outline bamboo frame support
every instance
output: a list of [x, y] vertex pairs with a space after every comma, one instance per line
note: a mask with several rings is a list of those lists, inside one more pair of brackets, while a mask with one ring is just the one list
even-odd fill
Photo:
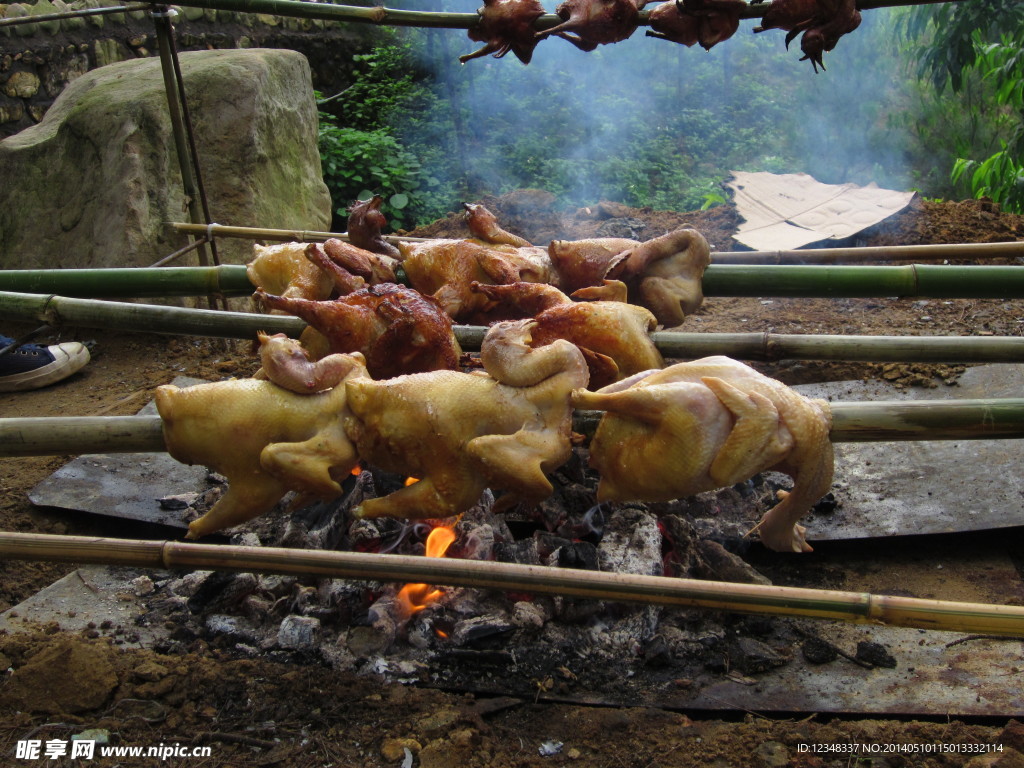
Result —
[[126, 13], [140, 10], [149, 11], [152, 7], [152, 3], [129, 3], [122, 5], [108, 6], [92, 8], [85, 8], [69, 11], [17, 17], [0, 18], [0, 28], [22, 24], [46, 22], [55, 20], [122, 13]]
[[[790, 359], [874, 362], [960, 363], [1024, 362], [1024, 337], [815, 335], [810, 334], [742, 333], [694, 333], [675, 331], [655, 331], [650, 337], [665, 358], [692, 359], [721, 353], [742, 360], [771, 361]], [[38, 294], [0, 292], [0, 309], [7, 318], [46, 323], [51, 326], [72, 325], [167, 334], [182, 334], [255, 340], [257, 332], [283, 333], [296, 339], [306, 327], [306, 322], [294, 316], [270, 315], [84, 299]], [[479, 349], [487, 329], [481, 326], [456, 325], [453, 330], [461, 346], [467, 350]], [[152, 269], [159, 277], [175, 268]]]
[[[478, 13], [450, 13], [411, 11], [382, 7], [357, 7], [315, 3], [302, 0], [186, 0], [175, 4], [186, 7], [199, 7], [247, 13], [260, 13], [343, 22], [367, 23], [381, 25], [435, 28], [467, 29], [474, 26], [479, 20]], [[858, 0], [858, 9], [865, 10], [886, 7], [908, 6], [949, 2], [960, 2], [964, 0]], [[539, 32], [561, 23], [561, 19], [553, 14], [544, 14], [533, 24]], [[741, 11], [740, 17], [749, 19], [760, 18], [764, 14], [767, 3], [749, 5]], [[640, 11], [640, 25], [648, 24], [649, 11]]]
[[[849, 298], [986, 298], [1009, 299], [1024, 298], [1024, 269], [1018, 266], [909, 264], [901, 265], [832, 265], [713, 264], [704, 271], [702, 289], [706, 297]], [[222, 265], [216, 266], [159, 268], [151, 267], [92, 269], [0, 270], [0, 291], [56, 294], [75, 297], [139, 298], [197, 295], [198, 288], [215, 289], [225, 295], [249, 295], [255, 288], [248, 279], [245, 265]]]
[[[926, 261], [1024, 257], [1024, 241], [993, 243], [972, 243], [786, 250], [760, 251], [729, 251], [713, 252], [712, 257], [716, 264], [820, 264], [857, 263], [881, 261]], [[213, 236], [257, 240], [312, 242], [322, 242], [331, 238], [348, 240], [348, 233], [244, 227], [215, 224], [208, 226], [171, 221], [168, 226], [177, 232], [196, 235], [206, 234], [209, 229]], [[430, 239], [390, 235], [384, 238], [392, 242], [422, 242]]]
[[457, 559], [369, 553], [203, 544], [164, 540], [154, 541], [24, 533], [0, 533], [0, 559], [102, 564], [161, 569], [204, 569], [374, 581], [405, 582], [558, 595], [580, 598], [795, 617], [841, 620], [861, 624], [884, 625], [1016, 637], [1024, 634], [1024, 607], [948, 601], [807, 588], [755, 585]]
[[[864, 442], [991, 439], [1024, 439], [1024, 398], [985, 399], [851, 402], [831, 402], [832, 426], [829, 436], [832, 442]], [[166, 450], [160, 416], [52, 417], [24, 417], [0, 419], [0, 457], [56, 455], [73, 455], [96, 453], [162, 452]], [[572, 429], [591, 436], [601, 416], [600, 411], [576, 411]]]

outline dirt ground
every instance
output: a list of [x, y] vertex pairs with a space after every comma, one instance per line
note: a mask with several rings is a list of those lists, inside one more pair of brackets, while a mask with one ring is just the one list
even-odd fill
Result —
[[[389, 684], [336, 672], [311, 659], [242, 659], [198, 639], [180, 656], [112, 644], [94, 631], [74, 635], [49, 625], [34, 633], [0, 636], [0, 668], [9, 670], [0, 686], [0, 765], [34, 765], [14, 757], [17, 740], [66, 739], [91, 727], [108, 731], [113, 744], [211, 746], [210, 757], [116, 758], [92, 760], [95, 765], [238, 766], [491, 766], [495, 768], [564, 765], [609, 766], [900, 766], [1024, 766], [1024, 727], [1006, 718], [962, 720], [879, 719], [749, 712], [684, 712], [655, 709], [570, 705], [540, 687], [534, 700], [494, 699], [421, 686]], [[80, 374], [42, 391], [0, 395], [0, 417], [133, 414], [150, 399], [154, 388], [181, 374], [209, 379], [249, 375], [257, 368], [247, 343], [65, 328], [59, 338], [89, 342], [94, 359]], [[684, 331], [923, 335], [1024, 335], [1024, 304], [1020, 300], [850, 299], [841, 300], [728, 298], [709, 298]], [[558, 215], [541, 192], [521, 192], [486, 201], [508, 228], [536, 241], [592, 236], [603, 226], [626, 227], [645, 238], [686, 223], [699, 228], [718, 250], [735, 250], [736, 213], [728, 206], [687, 214], [609, 207]], [[915, 201], [908, 210], [860, 234], [853, 244], [874, 245], [1009, 241], [1024, 236], [1024, 218], [1007, 214], [984, 202], [939, 203]], [[5, 530], [166, 539], [167, 530], [31, 506], [26, 493], [71, 457], [0, 459], [0, 526]], [[795, 363], [756, 366], [788, 383], [878, 377], [894, 383], [955, 388], [962, 366]], [[5, 562], [0, 563], [0, 609], [7, 609], [76, 568], [60, 564]], [[962, 752], [898, 752], [866, 758], [834, 746], [857, 742], [910, 745], [959, 744]], [[423, 236], [456, 234], [459, 224], [455, 216], [414, 233]], [[17, 335], [32, 328], [18, 325], [2, 332]], [[80, 763], [63, 757], [46, 764], [73, 765]], [[1020, 542], [1019, 531], [999, 535]]]

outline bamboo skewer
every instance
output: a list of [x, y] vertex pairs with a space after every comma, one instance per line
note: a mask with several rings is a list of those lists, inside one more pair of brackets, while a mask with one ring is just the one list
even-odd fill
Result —
[[[902, 265], [825, 265], [713, 264], [703, 273], [702, 288], [705, 296], [868, 298], [912, 297], [947, 298], [1024, 298], [1024, 269], [1016, 266], [971, 265], [967, 266], [914, 264]], [[255, 288], [249, 280], [245, 265], [221, 265], [214, 267], [155, 267], [0, 271], [0, 291], [57, 294], [76, 297], [138, 298], [149, 297], [192, 296], [203, 290], [229, 295], [250, 294]]]
[[[1024, 398], [989, 399], [849, 402], [831, 402], [832, 426], [829, 437], [832, 442], [865, 442], [992, 439], [1024, 439]], [[56, 455], [74, 455], [94, 453], [162, 452], [166, 450], [160, 416], [46, 417], [0, 418], [0, 457]], [[572, 429], [583, 434], [592, 434], [601, 415], [600, 411], [576, 411]]]
[[[664, 357], [693, 359], [715, 354], [724, 354], [738, 359], [764, 361], [791, 359], [875, 362], [957, 363], [1024, 362], [1024, 337], [928, 336], [888, 336], [752, 333], [695, 333], [675, 331], [655, 331], [650, 337]], [[55, 327], [62, 324], [167, 334], [182, 334], [255, 340], [257, 332], [284, 333], [296, 339], [306, 327], [305, 321], [293, 316], [233, 312], [7, 292], [0, 292], [0, 309], [7, 318], [46, 323]], [[487, 329], [483, 327], [455, 325], [454, 332], [464, 350], [478, 349]]]
[[[1024, 256], [1024, 240], [1010, 242], [854, 247], [763, 251], [717, 251], [712, 253], [713, 261], [718, 264], [807, 264], [850, 262], [962, 260]], [[245, 227], [215, 224], [207, 225], [172, 222], [167, 225], [179, 233], [258, 240], [309, 242], [322, 242], [331, 238], [348, 239], [347, 233]], [[431, 239], [405, 236], [389, 235], [384, 238], [391, 242], [422, 242]]]
[[0, 558], [37, 561], [87, 563], [162, 569], [199, 569], [379, 581], [407, 582], [559, 595], [580, 598], [810, 618], [1014, 637], [1024, 634], [1024, 607], [936, 600], [821, 589], [755, 585], [457, 559], [369, 553], [208, 544], [23, 533], [0, 533]]

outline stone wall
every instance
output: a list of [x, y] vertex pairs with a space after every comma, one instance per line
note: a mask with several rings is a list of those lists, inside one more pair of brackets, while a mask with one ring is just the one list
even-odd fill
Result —
[[[0, 28], [0, 139], [39, 122], [53, 101], [70, 82], [89, 71], [115, 62], [158, 55], [153, 23], [146, 10], [24, 24]], [[312, 72], [314, 88], [330, 96], [350, 83], [352, 55], [370, 48], [381, 31], [370, 25], [229, 12], [208, 9], [180, 8], [175, 24], [176, 44], [180, 51], [260, 47], [293, 49], [306, 56]], [[114, 5], [113, 0], [38, 0], [34, 3], [0, 4], [0, 18], [49, 14], [77, 8]]]

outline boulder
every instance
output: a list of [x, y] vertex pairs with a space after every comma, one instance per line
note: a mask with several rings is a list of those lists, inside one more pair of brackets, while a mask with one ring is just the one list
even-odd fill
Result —
[[[167, 221], [189, 221], [159, 59], [140, 59], [115, 63], [87, 73], [69, 84], [38, 124], [0, 141], [0, 258], [0, 269], [147, 266], [188, 243], [165, 226]], [[288, 50], [250, 49], [182, 53], [180, 59], [212, 221], [224, 224], [321, 231], [330, 227], [331, 201], [322, 177], [317, 144], [317, 114], [308, 63], [302, 55]], [[221, 263], [244, 263], [252, 257], [250, 241], [219, 239], [217, 245]], [[194, 253], [178, 263], [196, 264]]]

